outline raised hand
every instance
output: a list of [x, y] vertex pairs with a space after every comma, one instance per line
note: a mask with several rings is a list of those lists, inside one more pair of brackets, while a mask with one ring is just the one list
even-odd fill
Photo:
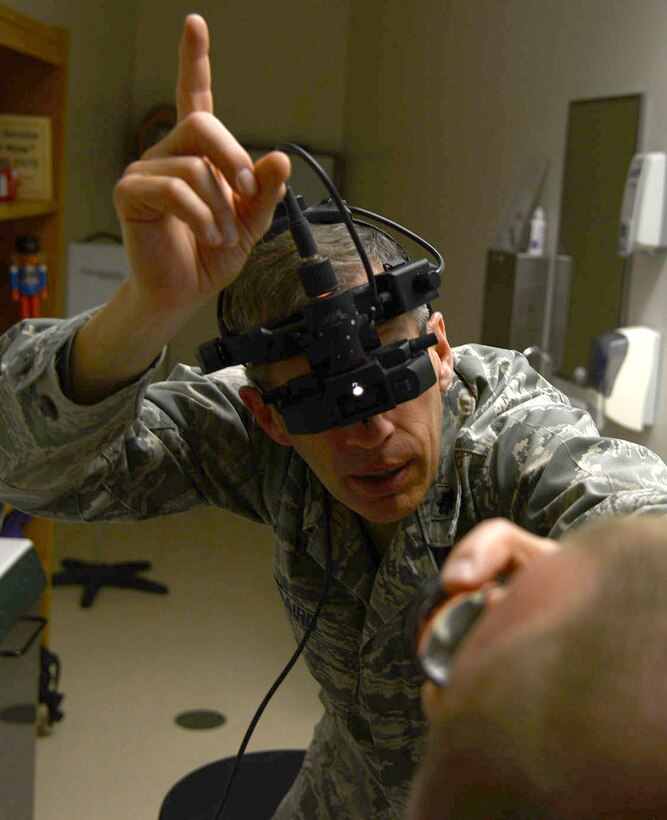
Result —
[[208, 299], [236, 277], [252, 247], [269, 226], [275, 206], [284, 193], [284, 183], [290, 171], [289, 159], [278, 151], [268, 155], [253, 165], [251, 158], [234, 137], [213, 114], [208, 33], [205, 21], [196, 14], [186, 17], [179, 53], [179, 72], [176, 92], [178, 115], [177, 125], [162, 141], [148, 150], [139, 161], [130, 165], [114, 191], [114, 200], [122, 226], [127, 255], [138, 287], [156, 309], [193, 313]]
[[135, 379], [153, 362], [163, 348], [209, 299], [236, 278], [252, 248], [270, 225], [275, 205], [281, 200], [291, 165], [286, 155], [275, 151], [253, 164], [248, 154], [213, 113], [207, 25], [199, 15], [187, 16], [179, 51], [177, 91], [178, 125], [159, 143], [148, 150], [140, 160], [130, 165], [113, 192], [132, 276], [122, 284], [106, 305], [82, 326], [75, 339], [70, 360], [70, 382], [73, 398], [80, 403], [96, 403]]

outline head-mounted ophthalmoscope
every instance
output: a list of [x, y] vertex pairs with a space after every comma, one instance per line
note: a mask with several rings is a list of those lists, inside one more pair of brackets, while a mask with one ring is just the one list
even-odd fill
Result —
[[[437, 298], [444, 262], [438, 251], [417, 235], [385, 217], [344, 203], [323, 169], [304, 149], [287, 143], [275, 149], [300, 156], [314, 169], [329, 191], [331, 199], [310, 208], [289, 189], [276, 210], [272, 225], [262, 242], [289, 228], [302, 261], [299, 274], [308, 302], [298, 311], [241, 334], [227, 331], [223, 317], [224, 290], [218, 298], [217, 318], [221, 336], [200, 346], [196, 354], [205, 374], [236, 364], [264, 365], [302, 354], [307, 357], [311, 371], [263, 394], [264, 404], [275, 404], [291, 434], [315, 433], [361, 421], [417, 397], [435, 383], [436, 378], [427, 350], [437, 342], [434, 333], [381, 346], [376, 326]], [[331, 260], [320, 255], [309, 225], [342, 223], [347, 225], [369, 283], [341, 291]], [[427, 250], [435, 258], [435, 264], [424, 259], [386, 263], [383, 270], [375, 276], [354, 224], [360, 224], [385, 232], [363, 220], [370, 219], [401, 233]]]

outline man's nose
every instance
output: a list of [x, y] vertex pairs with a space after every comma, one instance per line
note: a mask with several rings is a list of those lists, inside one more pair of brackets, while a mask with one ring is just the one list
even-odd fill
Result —
[[395, 429], [393, 423], [385, 413], [380, 413], [367, 419], [342, 428], [345, 434], [345, 440], [348, 445], [371, 449], [376, 448], [392, 435]]

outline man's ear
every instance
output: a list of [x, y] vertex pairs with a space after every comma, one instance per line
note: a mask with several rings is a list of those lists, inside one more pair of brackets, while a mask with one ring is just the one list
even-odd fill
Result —
[[279, 444], [286, 446], [292, 446], [282, 417], [275, 408], [264, 403], [260, 392], [257, 388], [248, 386], [240, 387], [239, 394], [245, 406], [268, 435]]
[[448, 341], [443, 317], [441, 313], [436, 311], [429, 317], [427, 325], [427, 331], [435, 334], [437, 338], [437, 343], [428, 350], [436, 354], [438, 360], [437, 363], [431, 353], [431, 357], [436, 373], [438, 385], [441, 392], [445, 391], [451, 382], [453, 371], [453, 356], [451, 347]]

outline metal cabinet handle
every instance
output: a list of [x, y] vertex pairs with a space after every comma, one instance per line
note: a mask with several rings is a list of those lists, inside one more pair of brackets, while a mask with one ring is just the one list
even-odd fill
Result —
[[25, 644], [21, 649], [13, 650], [4, 650], [0, 651], [0, 656], [12, 658], [22, 657], [30, 648], [38, 636], [43, 630], [47, 623], [47, 619], [42, 616], [24, 616], [18, 620], [21, 621], [35, 622], [37, 625], [33, 633]]

